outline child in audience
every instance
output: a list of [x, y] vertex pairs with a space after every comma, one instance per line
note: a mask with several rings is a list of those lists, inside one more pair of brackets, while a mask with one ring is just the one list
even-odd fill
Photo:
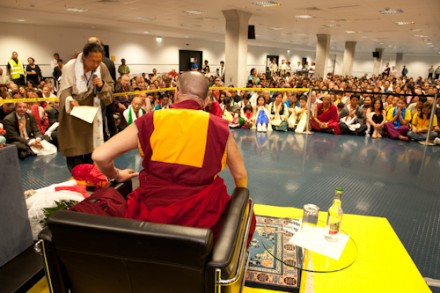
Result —
[[307, 128], [307, 96], [303, 94], [300, 98], [299, 103], [299, 108], [298, 106], [293, 109], [292, 113], [288, 119], [289, 129], [293, 130], [296, 133], [303, 133]]
[[287, 108], [283, 102], [283, 95], [282, 93], [278, 93], [275, 98], [275, 99], [269, 106], [270, 112], [270, 116], [272, 127], [273, 130], [278, 131], [287, 131], [288, 127], [287, 118], [288, 120], [288, 112]]
[[254, 118], [253, 111], [253, 107], [249, 104], [247, 104], [243, 109], [243, 114], [241, 118], [244, 119], [244, 123], [242, 127], [242, 128], [251, 129], [254, 127], [254, 123], [253, 116]]
[[[430, 121], [432, 108], [432, 104], [426, 101], [423, 105], [421, 110], [415, 113], [412, 122], [411, 129], [408, 133], [408, 137], [416, 141], [423, 141], [427, 138]], [[438, 135], [439, 128], [437, 118], [434, 114], [432, 126], [432, 131], [429, 140], [434, 140]]]
[[266, 108], [265, 104], [265, 100], [264, 96], [260, 95], [257, 99], [257, 105], [255, 115], [254, 117], [257, 130], [257, 132], [266, 132], [272, 130], [270, 126], [270, 122], [269, 118], [270, 114], [269, 110]]
[[409, 124], [411, 120], [411, 114], [406, 107], [406, 103], [404, 98], [398, 99], [397, 105], [389, 110], [387, 114], [387, 121], [384, 125], [384, 131], [388, 136], [389, 138], [394, 139], [399, 139], [403, 141], [407, 141], [410, 139], [406, 136], [409, 130]]

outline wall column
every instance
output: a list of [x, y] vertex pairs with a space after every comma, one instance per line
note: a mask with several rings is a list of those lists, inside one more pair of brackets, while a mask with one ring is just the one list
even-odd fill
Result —
[[355, 53], [355, 49], [357, 42], [351, 41], [347, 41], [345, 44], [345, 48], [343, 57], [342, 74], [343, 76], [348, 75], [352, 75], [353, 67], [353, 62]]
[[317, 34], [316, 56], [315, 65], [315, 76], [320, 77], [325, 77], [327, 73], [327, 62], [329, 54], [330, 44], [330, 35], [326, 34]]
[[223, 10], [223, 14], [226, 20], [225, 49], [225, 80], [224, 82], [226, 86], [232, 84], [237, 87], [242, 87], [246, 86], [247, 78], [247, 64], [248, 42], [248, 25], [251, 14], [249, 13], [238, 10]]
[[401, 72], [403, 68], [403, 53], [397, 53], [396, 56], [395, 66], [398, 73], [397, 72], [397, 76], [400, 76], [401, 74]]
[[373, 73], [374, 75], [378, 75], [382, 73], [381, 66], [383, 54], [383, 48], [376, 48], [375, 51], [379, 53], [379, 57], [378, 58], [374, 58], [374, 62]]

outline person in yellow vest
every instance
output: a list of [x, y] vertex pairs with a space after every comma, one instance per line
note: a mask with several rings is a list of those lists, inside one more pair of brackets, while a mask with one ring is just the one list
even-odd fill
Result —
[[14, 51], [10, 60], [8, 61], [7, 68], [10, 78], [15, 84], [20, 85], [25, 85], [25, 74], [24, 67], [22, 62], [18, 57], [18, 53]]

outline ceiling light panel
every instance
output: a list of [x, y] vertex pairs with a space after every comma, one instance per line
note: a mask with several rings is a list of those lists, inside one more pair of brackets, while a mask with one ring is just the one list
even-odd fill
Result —
[[202, 11], [196, 10], [187, 10], [182, 12], [184, 13], [192, 15], [199, 15], [203, 13]]
[[399, 22], [394, 22], [398, 25], [408, 25], [415, 24], [415, 22], [413, 21], [397, 21]]
[[255, 2], [255, 5], [262, 7], [267, 7], [280, 6], [281, 4], [279, 2], [275, 1], [257, 1], [259, 2]]
[[300, 19], [306, 20], [308, 19], [312, 19], [313, 17], [313, 16], [305, 14], [303, 15], [296, 15], [295, 18]]
[[70, 12], [79, 13], [83, 13], [88, 11], [88, 9], [84, 9], [72, 7], [68, 7], [67, 9], [66, 7], [66, 11]]
[[388, 15], [391, 14], [399, 14], [403, 13], [403, 10], [401, 9], [394, 9], [386, 8], [378, 11], [382, 14]]

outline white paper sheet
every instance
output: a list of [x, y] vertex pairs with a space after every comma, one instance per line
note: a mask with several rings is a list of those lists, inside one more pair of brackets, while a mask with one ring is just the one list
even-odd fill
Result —
[[288, 242], [293, 244], [326, 256], [338, 261], [350, 237], [346, 234], [338, 233], [338, 241], [329, 241], [325, 239], [325, 229], [320, 227], [314, 228], [304, 227], [306, 228], [297, 232]]
[[70, 114], [89, 123], [92, 123], [96, 115], [99, 108], [100, 107], [86, 106], [74, 106]]

